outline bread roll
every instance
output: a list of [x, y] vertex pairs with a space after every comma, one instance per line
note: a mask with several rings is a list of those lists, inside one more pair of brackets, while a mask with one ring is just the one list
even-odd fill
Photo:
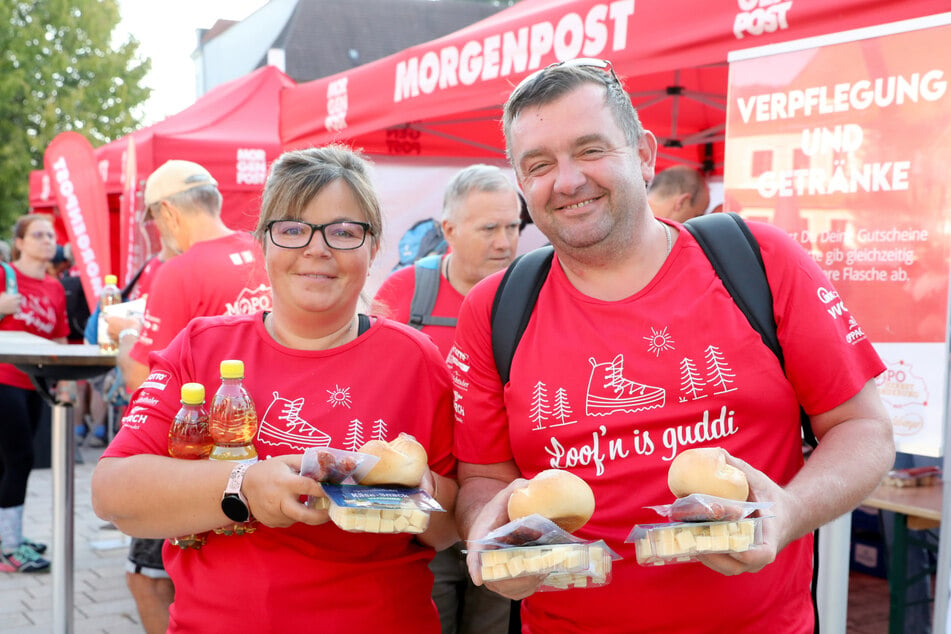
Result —
[[672, 493], [678, 498], [697, 493], [746, 502], [749, 494], [749, 486], [745, 473], [725, 462], [729, 455], [723, 448], [695, 448], [686, 450], [677, 455], [670, 465], [668, 473], [668, 485]]
[[582, 527], [590, 518], [594, 511], [595, 505], [594, 495], [589, 485], [579, 477], [569, 472], [557, 469], [549, 469], [541, 472], [531, 479], [525, 487], [515, 490], [511, 495], [508, 502], [508, 514], [511, 521], [536, 513], [552, 521], [566, 531], [573, 532]]
[[398, 437], [389, 443], [382, 440], [371, 440], [358, 450], [361, 452], [379, 457], [379, 460], [359, 482], [363, 485], [395, 485], [411, 487], [418, 487], [429, 464], [425, 448], [411, 435], [402, 432]]

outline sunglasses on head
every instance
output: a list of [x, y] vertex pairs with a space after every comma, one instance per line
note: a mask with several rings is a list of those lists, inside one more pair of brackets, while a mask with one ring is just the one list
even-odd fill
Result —
[[553, 63], [527, 76], [521, 83], [526, 83], [534, 79], [538, 76], [554, 68], [563, 67], [569, 68], [574, 67], [585, 67], [598, 69], [610, 75], [615, 82], [620, 85], [620, 80], [616, 74], [612, 63], [607, 60], [596, 58], [575, 58], [573, 59]]

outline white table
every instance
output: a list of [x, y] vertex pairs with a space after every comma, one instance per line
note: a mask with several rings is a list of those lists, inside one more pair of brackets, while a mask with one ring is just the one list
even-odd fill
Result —
[[74, 484], [75, 457], [74, 434], [71, 422], [71, 404], [58, 402], [50, 387], [50, 382], [61, 380], [77, 380], [91, 378], [102, 374], [115, 366], [116, 356], [101, 354], [96, 345], [72, 345], [60, 344], [22, 332], [0, 332], [0, 363], [9, 363], [28, 374], [39, 392], [52, 405], [51, 434], [51, 472], [53, 487], [52, 561], [53, 611], [53, 632], [69, 633], [73, 632]]

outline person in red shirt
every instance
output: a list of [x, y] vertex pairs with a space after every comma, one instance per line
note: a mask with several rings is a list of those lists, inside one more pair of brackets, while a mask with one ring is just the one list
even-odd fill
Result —
[[[230, 230], [220, 217], [222, 198], [215, 180], [205, 168], [190, 161], [170, 160], [154, 171], [147, 180], [144, 193], [147, 217], [156, 223], [165, 252], [179, 253], [152, 270], [143, 291], [147, 290], [144, 324], [140, 330], [133, 325], [110, 320], [110, 332], [118, 331], [119, 351], [117, 363], [128, 391], [137, 389], [149, 374], [149, 354], [164, 348], [192, 319], [202, 316], [257, 314], [270, 307], [270, 288], [260, 246], [250, 233]], [[132, 539], [127, 580], [147, 632], [165, 632], [168, 625], [168, 607], [173, 600], [174, 588], [163, 568], [161, 553], [162, 540]]]
[[[273, 295], [270, 310], [250, 315], [227, 315], [194, 319], [163, 349], [150, 354], [150, 375], [134, 395], [121, 428], [97, 465], [91, 485], [95, 512], [128, 534], [163, 539], [204, 532], [235, 523], [222, 509], [223, 493], [233, 477], [253, 519], [253, 532], [226, 535], [210, 532], [200, 551], [164, 545], [164, 562], [176, 588], [170, 612], [169, 632], [244, 631], [250, 627], [278, 633], [313, 630], [366, 632], [378, 630], [438, 634], [439, 618], [430, 596], [432, 577], [427, 566], [435, 551], [458, 541], [452, 512], [456, 491], [452, 445], [452, 394], [446, 365], [431, 339], [406, 325], [357, 313], [369, 269], [377, 253], [383, 229], [379, 201], [370, 183], [367, 162], [340, 145], [285, 153], [273, 164], [264, 192], [256, 236], [261, 241]], [[423, 534], [346, 532], [330, 522], [328, 512], [302, 503], [307, 496], [325, 497], [320, 484], [300, 474], [302, 452], [309, 446], [355, 450], [371, 439], [392, 440], [402, 432], [412, 434], [426, 450], [429, 463], [420, 484], [449, 512], [433, 514]], [[237, 472], [227, 461], [168, 458], [168, 433], [184, 382], [201, 382], [210, 396], [219, 383], [219, 364], [224, 359], [243, 359], [246, 368], [244, 384], [255, 404], [260, 427], [253, 441], [259, 460]], [[163, 264], [163, 270], [188, 254]]]
[[[441, 226], [450, 250], [445, 256], [431, 256], [413, 266], [397, 270], [386, 279], [374, 298], [375, 304], [382, 313], [402, 323], [410, 323], [431, 337], [445, 358], [451, 347], [455, 329], [455, 319], [464, 298], [474, 285], [489, 275], [505, 268], [513, 261], [517, 251], [520, 224], [521, 200], [513, 184], [499, 167], [477, 164], [464, 168], [455, 174], [447, 185], [444, 197]], [[431, 566], [435, 578], [433, 596], [440, 614], [444, 633], [477, 634], [507, 633], [511, 619], [511, 601], [472, 583], [465, 568], [464, 546], [461, 542], [436, 554]], [[438, 318], [438, 323], [423, 322], [421, 327], [411, 320], [411, 308], [418, 285], [426, 280], [435, 285], [432, 315]], [[418, 277], [417, 266], [432, 266], [436, 268], [432, 277]]]
[[[34, 448], [33, 439], [43, 411], [47, 406], [27, 375], [10, 364], [0, 364], [0, 409], [3, 413], [0, 428], [0, 572], [43, 572], [49, 570], [50, 562], [41, 556], [47, 547], [22, 537], [23, 514], [28, 478], [34, 462]], [[13, 262], [0, 270], [0, 322], [0, 331], [24, 332], [65, 344], [69, 331], [64, 287], [46, 271], [56, 252], [56, 239], [52, 216], [33, 214], [19, 218], [14, 226]]]
[[[777, 227], [748, 222], [760, 246], [773, 298], [778, 337], [785, 357], [785, 371], [729, 295], [696, 240], [676, 222], [654, 218], [645, 187], [653, 175], [657, 149], [655, 136], [642, 128], [629, 97], [607, 61], [582, 59], [550, 66], [524, 79], [511, 94], [502, 115], [508, 153], [535, 225], [552, 243], [555, 257], [512, 361], [509, 382], [503, 386], [492, 355], [490, 315], [501, 272], [475, 287], [464, 300], [450, 357], [456, 401], [455, 449], [460, 486], [456, 517], [464, 538], [479, 539], [504, 522], [509, 494], [543, 469], [565, 469], [589, 483], [597, 503], [590, 521], [574, 534], [584, 540], [604, 540], [622, 559], [614, 562], [611, 583], [597, 588], [538, 593], [539, 576], [486, 582], [491, 589], [522, 602], [522, 632], [553, 634], [583, 632], [814, 632], [815, 623], [810, 593], [814, 529], [855, 508], [877, 485], [895, 458], [891, 424], [873, 381], [885, 368], [853, 316], [843, 307], [830, 282], [808, 254]], [[634, 544], [625, 542], [634, 525], [663, 521], [649, 506], [672, 503], [666, 475], [672, 458], [691, 447], [723, 447], [750, 481], [750, 500], [772, 504], [762, 521], [763, 544], [741, 553], [707, 555], [699, 562], [653, 566], [638, 566]], [[802, 403], [820, 443], [804, 463], [799, 410]], [[476, 583], [482, 582], [476, 556], [469, 552], [469, 571]]]
[[710, 202], [709, 188], [702, 173], [692, 167], [684, 166], [672, 166], [657, 173], [650, 183], [648, 194], [648, 202], [655, 216], [682, 223], [694, 217], [704, 214]]
[[[374, 298], [374, 308], [392, 319], [413, 325], [432, 337], [443, 354], [447, 354], [452, 344], [455, 320], [464, 297], [473, 286], [488, 275], [503, 269], [511, 263], [517, 252], [520, 221], [520, 198], [514, 186], [501, 170], [494, 166], [476, 164], [465, 168], [456, 173], [447, 185], [443, 203], [441, 227], [450, 251], [442, 256], [431, 256], [413, 266], [406, 267], [391, 274], [380, 287]], [[411, 320], [411, 307], [416, 285], [416, 266], [435, 266], [438, 273], [434, 280], [437, 290], [432, 316], [438, 318], [439, 323], [416, 325]]]

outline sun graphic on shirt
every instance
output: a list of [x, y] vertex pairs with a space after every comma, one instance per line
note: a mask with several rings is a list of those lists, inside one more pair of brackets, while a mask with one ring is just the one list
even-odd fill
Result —
[[338, 406], [343, 406], [349, 408], [351, 407], [350, 388], [342, 388], [337, 386], [332, 390], [327, 390], [329, 396], [327, 402], [331, 404], [334, 409]]
[[649, 342], [648, 348], [649, 352], [654, 353], [658, 358], [662, 351], [675, 350], [673, 339], [668, 333], [666, 326], [661, 330], [657, 330], [651, 326], [651, 335], [643, 338]]

